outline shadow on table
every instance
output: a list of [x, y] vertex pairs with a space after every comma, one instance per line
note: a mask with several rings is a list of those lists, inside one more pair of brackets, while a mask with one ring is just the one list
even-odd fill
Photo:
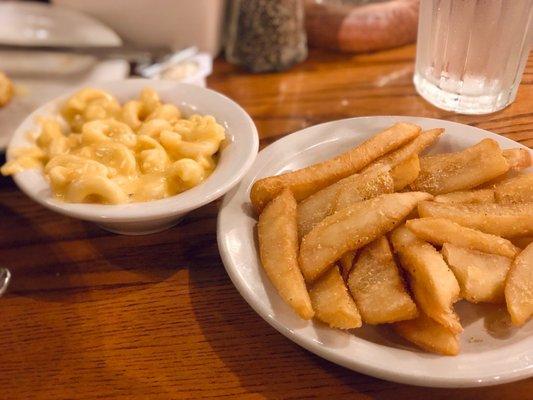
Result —
[[[2, 365], [12, 371], [22, 370], [21, 374], [9, 373], [11, 381], [5, 383], [8, 388], [30, 386], [32, 392], [53, 392], [55, 387], [70, 398], [77, 398], [74, 390], [104, 382], [109, 386], [105, 388], [106, 393], [118, 392], [126, 397], [133, 393], [150, 398], [154, 377], [147, 375], [146, 381], [132, 378], [121, 361], [113, 358], [109, 354], [127, 355], [133, 358], [154, 354], [158, 355], [164, 364], [166, 350], [139, 344], [136, 336], [119, 335], [125, 343], [115, 343], [112, 331], [116, 325], [119, 329], [140, 332], [155, 321], [149, 318], [151, 299], [142, 295], [173, 276], [181, 269], [201, 265], [208, 260], [218, 259], [216, 248], [214, 209], [200, 209], [189, 214], [179, 226], [158, 234], [128, 237], [110, 234], [91, 224], [66, 218], [43, 210], [36, 212], [34, 206], [16, 208], [0, 205], [0, 215], [6, 219], [17, 237], [8, 238], [0, 237], [0, 253], [4, 263], [12, 269], [14, 277], [13, 285], [5, 300], [4, 314], [0, 313], [0, 326], [3, 326], [2, 348], [13, 348], [2, 360]], [[71, 368], [73, 364], [93, 367], [84, 373], [75, 369], [65, 372], [65, 364]], [[129, 307], [138, 302], [146, 303], [145, 307]], [[88, 348], [82, 336], [89, 333]], [[158, 384], [158, 390], [165, 392], [165, 387]], [[198, 234], [208, 229], [212, 234]], [[150, 334], [145, 334], [141, 339], [150, 338]], [[106, 347], [115, 352], [105, 353]], [[79, 357], [79, 362], [73, 361], [72, 357]], [[64, 225], [50, 229], [55, 224]], [[178, 363], [171, 368], [180, 368]]]
[[[190, 280], [191, 302], [198, 322], [207, 341], [231, 374], [237, 378], [246, 392], [259, 394], [269, 399], [284, 398], [356, 398], [357, 394], [366, 399], [390, 400], [407, 399], [452, 399], [456, 400], [480, 398], [488, 400], [505, 398], [511, 390], [512, 384], [478, 389], [439, 389], [416, 387], [389, 382], [367, 376], [351, 371], [320, 358], [294, 344], [277, 332], [257, 315], [253, 311], [240, 296], [236, 289], [228, 291], [229, 279], [223, 271], [216, 272], [216, 279], [212, 276], [213, 270], [190, 270]], [[527, 398], [526, 388], [522, 385], [523, 398]], [[209, 309], [209, 316], [204, 315]]]
[[[70, 301], [73, 292], [80, 293], [89, 288], [114, 287], [161, 282], [169, 278], [183, 268], [187, 268], [206, 261], [206, 246], [215, 241], [216, 222], [214, 218], [217, 210], [212, 207], [206, 207], [192, 212], [185, 217], [179, 225], [161, 233], [141, 236], [127, 236], [111, 234], [93, 224], [69, 218], [43, 210], [39, 210], [37, 221], [28, 216], [36, 212], [32, 209], [23, 211], [0, 204], [0, 214], [13, 230], [13, 237], [0, 238], [0, 253], [2, 257], [2, 264], [7, 266], [13, 271], [13, 280], [8, 294], [44, 298], [48, 301]], [[213, 252], [217, 254], [216, 243]]]
[[[339, 385], [338, 374], [348, 370], [331, 364], [329, 368], [321, 368], [321, 365], [329, 363], [307, 352], [281, 335], [253, 312], [233, 287], [221, 265], [220, 270], [189, 270], [190, 300], [198, 323], [206, 340], [225, 366], [218, 374], [229, 374], [228, 379], [238, 379], [245, 392], [258, 394], [270, 399], [289, 398], [305, 398], [331, 395], [330, 386]], [[359, 385], [373, 386], [379, 380], [352, 373], [353, 377], [353, 388], [347, 388], [347, 393], [357, 393]], [[310, 381], [313, 386], [308, 387]]]
[[509, 398], [512, 392], [513, 398], [520, 399], [526, 399], [531, 393], [531, 383], [527, 389], [523, 384], [521, 389], [517, 388], [516, 383], [514, 383], [490, 387], [458, 389], [434, 388], [419, 387], [399, 384], [393, 384], [385, 390], [377, 392], [371, 393], [371, 398], [378, 400], [397, 400], [401, 399], [418, 400], [424, 400], [428, 399], [435, 400], [446, 400], [444, 399], [465, 400], [479, 399], [488, 400], [497, 400]]

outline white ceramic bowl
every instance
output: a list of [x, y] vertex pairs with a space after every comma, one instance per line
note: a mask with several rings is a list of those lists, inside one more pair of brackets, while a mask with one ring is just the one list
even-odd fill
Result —
[[[225, 126], [228, 144], [221, 152], [220, 159], [215, 171], [200, 185], [175, 196], [155, 201], [117, 205], [79, 204], [63, 202], [53, 198], [50, 187], [40, 170], [28, 170], [15, 174], [13, 178], [20, 189], [35, 201], [52, 210], [65, 215], [97, 223], [107, 230], [124, 234], [146, 234], [162, 230], [173, 225], [185, 214], [220, 197], [237, 184], [251, 166], [257, 154], [258, 146], [258, 136], [256, 128], [251, 118], [237, 103], [214, 91], [193, 85], [161, 80], [130, 79], [116, 82], [99, 83], [93, 86], [108, 91], [117, 97], [121, 103], [136, 97], [143, 88], [149, 86], [156, 90], [164, 102], [175, 104], [186, 114], [196, 113], [213, 115], [219, 123]], [[9, 145], [7, 159], [10, 160], [10, 151], [14, 148], [31, 145], [27, 132], [38, 129], [37, 117], [41, 116], [58, 115], [60, 105], [78, 88], [47, 103], [29, 115], [17, 129]]]
[[485, 304], [474, 305], [464, 301], [457, 303], [456, 308], [465, 330], [460, 337], [461, 352], [455, 358], [425, 353], [399, 338], [383, 326], [366, 326], [350, 331], [336, 330], [318, 322], [302, 320], [283, 302], [261, 267], [254, 233], [256, 220], [249, 201], [249, 194], [253, 182], [259, 178], [294, 170], [332, 157], [359, 143], [396, 122], [411, 122], [419, 125], [424, 129], [442, 127], [447, 130], [430, 152], [436, 153], [457, 151], [487, 138], [495, 139], [502, 148], [525, 147], [509, 139], [481, 129], [453, 122], [419, 117], [375, 116], [335, 121], [313, 126], [280, 139], [260, 152], [255, 163], [239, 185], [225, 196], [218, 218], [218, 245], [226, 269], [236, 288], [256, 312], [278, 331], [301, 346], [328, 360], [356, 371], [384, 379], [413, 385], [444, 387], [467, 387], [493, 385], [533, 377], [533, 319], [519, 329], [510, 327], [505, 307]]

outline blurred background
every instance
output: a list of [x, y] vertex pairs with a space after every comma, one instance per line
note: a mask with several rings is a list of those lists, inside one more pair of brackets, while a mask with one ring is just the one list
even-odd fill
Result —
[[169, 79], [205, 86], [215, 57], [221, 57], [251, 73], [284, 71], [305, 60], [310, 47], [345, 53], [370, 52], [415, 42], [418, 16], [418, 0], [191, 0], [54, 0], [49, 1], [0, 1], [0, 69], [6, 79], [0, 79], [0, 92], [4, 84], [5, 99], [0, 107], [0, 149], [5, 149], [11, 134], [25, 116], [40, 105], [71, 88], [101, 81], [118, 80], [130, 76], [138, 76], [153, 79]]
[[530, 28], [533, 0], [358, 0], [98, 0], [0, 1], [0, 150], [5, 149], [11, 133], [33, 109], [73, 87], [136, 76], [151, 79], [168, 79], [205, 86], [216, 58], [238, 67], [240, 73], [274, 73], [288, 70], [316, 54], [335, 53], [349, 61], [351, 54], [376, 52], [413, 43], [418, 40], [416, 63], [412, 72], [416, 90], [425, 100], [441, 109], [466, 114], [486, 114], [502, 109], [514, 100], [529, 52], [533, 32]]

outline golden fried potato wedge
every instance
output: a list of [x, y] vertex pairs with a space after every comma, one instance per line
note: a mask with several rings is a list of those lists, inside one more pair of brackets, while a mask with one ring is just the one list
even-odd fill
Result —
[[445, 218], [453, 221], [463, 226], [477, 229], [483, 232], [506, 238], [510, 238], [533, 235], [533, 203], [528, 203], [505, 205], [493, 203], [465, 204], [455, 204], [424, 201], [419, 203], [418, 208], [419, 215], [424, 218], [429, 217]]
[[340, 274], [337, 266], [334, 266], [315, 282], [311, 287], [309, 291], [312, 304], [315, 311], [315, 317], [333, 328], [346, 329], [358, 328], [362, 325], [361, 318], [357, 308], [356, 304], [350, 295]]
[[507, 279], [505, 287], [505, 296], [507, 307], [514, 325], [521, 326], [530, 318], [533, 313], [533, 244], [529, 244], [515, 259], [511, 266]]
[[510, 167], [510, 170], [517, 171], [527, 168], [531, 166], [531, 157], [530, 153], [527, 149], [521, 148], [515, 148], [511, 149], [506, 149], [502, 151], [503, 156], [507, 159]]
[[455, 333], [461, 332], [462, 328], [457, 315], [453, 309], [453, 303], [459, 299], [460, 287], [453, 273], [448, 267], [441, 255], [433, 246], [417, 237], [404, 225], [393, 231], [391, 238], [395, 251], [399, 256], [402, 268], [406, 270], [415, 301], [420, 310], [436, 321]]
[[423, 150], [435, 143], [444, 131], [444, 129], [438, 128], [423, 132], [411, 141], [398, 149], [391, 152], [381, 157], [368, 166], [367, 166], [365, 170], [378, 164], [390, 166], [392, 168], [404, 162], [414, 156], [418, 156]]
[[533, 243], [533, 236], [525, 236], [523, 237], [511, 238], [511, 242], [516, 246], [521, 249], [525, 249], [529, 244]]
[[387, 167], [373, 169], [361, 174], [355, 174], [339, 181], [315, 193], [298, 204], [298, 228], [300, 237], [304, 236], [317, 224], [326, 217], [341, 209], [351, 205], [356, 202], [372, 198], [385, 193], [392, 193], [394, 190], [394, 184]]
[[352, 149], [334, 158], [302, 169], [276, 176], [264, 178], [255, 182], [252, 188], [250, 197], [255, 209], [259, 211], [284, 188], [290, 188], [298, 202], [321, 189], [332, 184], [341, 179], [358, 172], [377, 158], [399, 147], [418, 136], [420, 132], [420, 127], [412, 124], [404, 123], [397, 123], [389, 128], [379, 133]]
[[347, 280], [350, 272], [352, 269], [353, 265], [356, 255], [356, 251], [348, 251], [342, 255], [339, 261], [340, 268], [341, 274], [344, 280]]
[[262, 264], [269, 278], [284, 301], [292, 307], [302, 319], [311, 319], [314, 314], [304, 280], [300, 271], [297, 260], [298, 250], [298, 243], [296, 219], [296, 201], [289, 190], [283, 190], [281, 194], [271, 201], [260, 215], [258, 225], [259, 252]]
[[493, 179], [483, 184], [482, 187], [488, 188], [492, 188], [497, 185], [509, 179], [516, 177], [522, 170], [527, 168], [532, 165], [531, 155], [529, 150], [522, 148], [514, 148], [512, 149], [506, 149], [502, 151], [502, 155], [506, 158], [510, 168], [508, 172]]
[[504, 302], [504, 289], [506, 277], [513, 259], [499, 255], [486, 253], [458, 246], [454, 244], [445, 243], [442, 248], [441, 252], [445, 260], [454, 273], [459, 283], [461, 290], [461, 297], [472, 303], [486, 302], [493, 303], [500, 303]]
[[528, 174], [522, 174], [506, 180], [497, 184], [494, 190], [496, 201], [501, 204], [524, 203], [533, 202], [533, 173]]
[[507, 172], [509, 168], [509, 164], [503, 156], [498, 143], [491, 139], [485, 139], [475, 145], [459, 152], [425, 156], [420, 158], [421, 171], [418, 177], [410, 186], [412, 190], [423, 191], [436, 195], [461, 190], [471, 189]]
[[437, 245], [441, 246], [445, 243], [449, 243], [484, 252], [501, 255], [506, 257], [513, 258], [520, 252], [520, 249], [513, 245], [510, 241], [494, 235], [485, 233], [478, 230], [466, 227], [444, 218], [420, 218], [406, 221], [406, 225], [415, 235], [421, 239]]
[[444, 203], [495, 203], [494, 189], [479, 189], [477, 190], [463, 191], [458, 191], [439, 195], [435, 196], [434, 201]]
[[[340, 190], [336, 193], [336, 200], [333, 209], [333, 213], [351, 205], [356, 202], [376, 197], [382, 194], [394, 193], [394, 183], [390, 174], [390, 168], [387, 166], [376, 166], [376, 167], [361, 174], [360, 175], [361, 178], [352, 183], [355, 189], [351, 190], [345, 187]], [[336, 184], [330, 185], [335, 186]]]
[[399, 191], [406, 187], [410, 184], [415, 180], [416, 180], [420, 172], [420, 164], [418, 155], [413, 155], [413, 156], [398, 164], [392, 168], [390, 174], [394, 183], [394, 191]]
[[393, 329], [401, 336], [426, 351], [443, 355], [453, 356], [459, 354], [459, 343], [456, 335], [446, 328], [427, 316], [421, 313], [419, 317], [415, 319], [393, 323]]
[[311, 282], [320, 276], [326, 269], [340, 258], [346, 252], [360, 248], [391, 230], [401, 222], [416, 206], [419, 201], [431, 198], [429, 194], [418, 192], [386, 194], [374, 198], [356, 203], [327, 217], [317, 225], [301, 241], [299, 261], [302, 272], [306, 281]]
[[364, 322], [371, 324], [377, 324], [390, 323], [415, 318], [418, 314], [417, 308], [406, 289], [394, 259], [387, 239], [383, 236], [369, 244], [361, 250], [357, 261], [348, 277], [348, 287], [355, 301]]

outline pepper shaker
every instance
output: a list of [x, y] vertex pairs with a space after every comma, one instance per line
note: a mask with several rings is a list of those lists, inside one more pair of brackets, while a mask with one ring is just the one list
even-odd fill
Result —
[[231, 5], [225, 53], [228, 61], [235, 64], [240, 65], [254, 72], [280, 71], [288, 68], [295, 64], [304, 60], [307, 56], [307, 43], [304, 22], [304, 8], [301, 0], [232, 0]]

